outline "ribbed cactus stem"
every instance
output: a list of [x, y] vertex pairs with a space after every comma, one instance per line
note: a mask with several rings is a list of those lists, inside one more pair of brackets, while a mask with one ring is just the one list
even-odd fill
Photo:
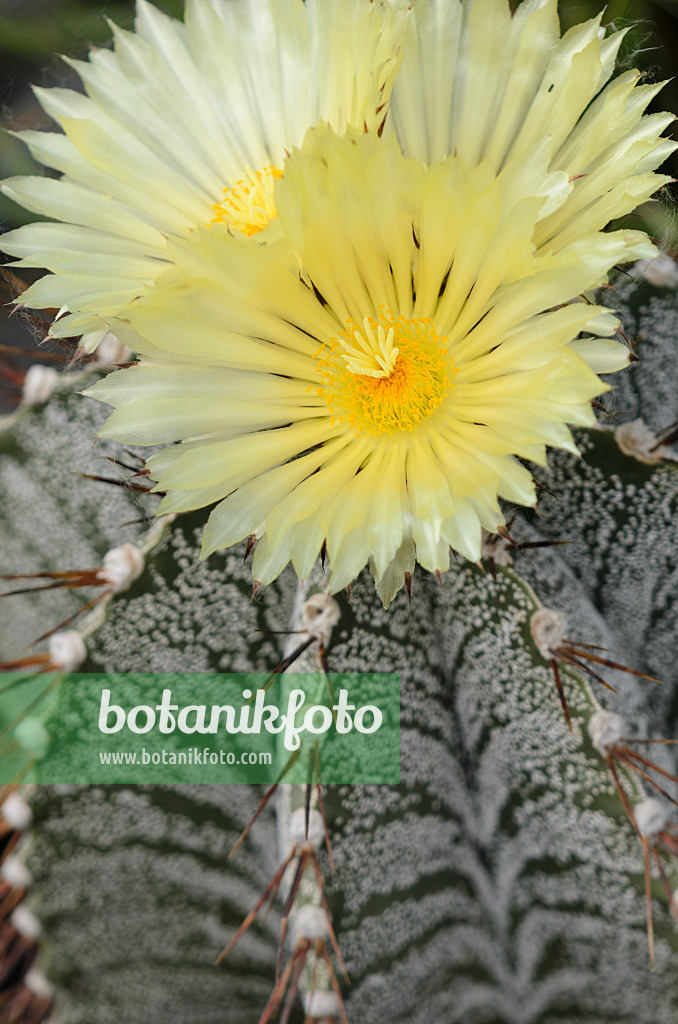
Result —
[[47, 1018], [52, 1008], [54, 989], [33, 965], [37, 954], [42, 928], [37, 918], [25, 904], [27, 892], [32, 883], [32, 875], [24, 864], [22, 852], [17, 853], [33, 817], [25, 798], [29, 787], [1, 787], [0, 793], [0, 1020], [5, 1024], [39, 1024]]
[[[329, 644], [332, 630], [339, 616], [337, 603], [320, 588], [326, 584], [326, 577], [317, 565], [308, 578], [298, 584], [291, 625], [291, 634], [285, 650], [285, 657], [289, 657], [310, 632], [317, 640], [303, 651], [290, 667], [288, 673], [313, 673], [314, 677], [325, 673], [321, 650]], [[294, 846], [300, 849], [309, 844], [317, 854], [323, 843], [325, 832], [322, 816], [317, 809], [317, 788], [313, 786], [307, 834], [306, 829], [306, 808], [307, 786], [303, 784], [281, 784], [277, 796], [277, 816], [279, 855], [281, 861], [288, 858]], [[330, 922], [324, 909], [320, 884], [312, 864], [308, 864], [301, 879], [289, 916], [289, 933], [294, 950], [303, 940], [328, 942]], [[306, 1014], [322, 1021], [338, 1017], [338, 1001], [333, 989], [328, 966], [311, 945], [299, 984], [299, 990]], [[299, 861], [296, 856], [286, 871], [281, 888], [282, 900], [288, 899]]]

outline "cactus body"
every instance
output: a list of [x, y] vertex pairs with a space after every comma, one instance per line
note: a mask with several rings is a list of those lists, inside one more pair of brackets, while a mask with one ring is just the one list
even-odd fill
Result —
[[[526, 548], [496, 559], [495, 571], [460, 561], [439, 581], [418, 571], [413, 578], [411, 607], [403, 590], [385, 612], [366, 572], [339, 601], [341, 614], [328, 655], [331, 670], [400, 671], [402, 710], [402, 784], [398, 787], [336, 787], [326, 797], [338, 873], [325, 871], [335, 927], [353, 983], [345, 1001], [351, 1022], [542, 1024], [604, 1020], [661, 1024], [676, 1020], [678, 938], [656, 879], [654, 892], [656, 971], [648, 970], [641, 844], [626, 818], [603, 758], [585, 728], [601, 705], [625, 716], [637, 736], [675, 735], [678, 719], [675, 706], [676, 556], [671, 530], [678, 504], [678, 473], [668, 461], [649, 464], [621, 452], [613, 425], [576, 434], [584, 458], [558, 453], [537, 477], [544, 486], [537, 514], [523, 513], [511, 529], [516, 542], [567, 541], [562, 546]], [[65, 994], [63, 1024], [107, 1024], [114, 1021], [245, 1023], [257, 1019], [273, 980], [280, 907], [248, 933], [224, 966], [210, 966], [279, 864], [273, 808], [262, 814], [233, 861], [226, 856], [256, 807], [258, 794], [245, 787], [44, 788], [33, 801], [38, 823], [32, 862], [46, 937], [46, 969]], [[244, 544], [198, 563], [203, 513], [191, 513], [174, 520], [146, 546], [144, 567], [137, 579], [80, 626], [87, 635], [87, 671], [269, 671], [281, 658], [286, 638], [259, 630], [286, 630], [293, 621], [296, 585], [291, 571], [252, 598]], [[143, 542], [145, 513], [157, 500], [69, 473], [102, 473], [91, 439], [101, 418], [99, 407], [62, 386], [43, 407], [26, 410], [1, 440], [5, 571], [99, 566], [111, 546]], [[678, 315], [675, 292], [641, 282], [616, 294], [634, 331], [646, 331], [641, 360], [612, 396], [619, 422], [644, 417], [655, 431], [670, 422], [672, 394], [667, 391], [661, 416], [652, 413], [653, 389], [673, 373], [671, 320]], [[664, 686], [606, 670], [616, 696], [569, 667], [560, 666], [574, 731], [566, 729], [549, 662], [535, 645], [533, 615], [545, 607], [565, 615], [568, 640], [599, 645], [627, 666], [663, 678]], [[90, 592], [54, 592], [2, 601], [0, 639], [5, 657], [78, 608]], [[623, 777], [631, 801], [644, 797], [638, 778]], [[671, 771], [673, 756], [665, 747], [655, 759]], [[310, 590], [323, 584], [319, 568]]]

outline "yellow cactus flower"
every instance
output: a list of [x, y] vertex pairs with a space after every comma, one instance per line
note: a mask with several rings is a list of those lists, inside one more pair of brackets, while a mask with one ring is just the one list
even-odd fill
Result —
[[556, 0], [522, 0], [513, 15], [507, 0], [417, 0], [408, 24], [402, 66], [393, 93], [389, 123], [405, 154], [432, 164], [456, 152], [473, 167], [485, 161], [496, 174], [512, 163], [527, 162], [535, 151], [545, 152], [550, 173], [544, 189], [553, 199], [553, 208], [545, 210], [534, 240], [544, 250], [556, 250], [632, 211], [671, 178], [652, 173], [678, 145], [660, 134], [676, 118], [671, 113], [643, 114], [664, 83], [644, 83], [640, 70], [629, 69], [610, 81], [625, 30], [608, 33], [600, 26], [604, 11], [588, 22], [574, 26], [561, 39]]
[[273, 245], [253, 246], [243, 237], [202, 227], [187, 240], [169, 243], [174, 265], [127, 311], [127, 321], [117, 328], [141, 355], [140, 364], [111, 374], [87, 392], [117, 408], [101, 435], [143, 445], [177, 441], [148, 459], [151, 476], [165, 493], [160, 512], [180, 512], [217, 503], [206, 524], [204, 554], [257, 534], [252, 574], [262, 584], [274, 579], [290, 559], [301, 578], [307, 575], [324, 544], [330, 561], [332, 591], [343, 589], [368, 562], [386, 603], [418, 561], [431, 572], [448, 569], [450, 548], [469, 559], [479, 559], [482, 527], [493, 532], [503, 521], [499, 498], [529, 506], [536, 500], [531, 473], [518, 459], [544, 463], [546, 444], [576, 451], [567, 424], [592, 424], [591, 400], [607, 388], [596, 374], [618, 370], [628, 362], [628, 348], [612, 338], [618, 325], [610, 310], [573, 299], [603, 283], [614, 264], [652, 255], [656, 249], [640, 231], [593, 232], [549, 252], [537, 249], [534, 238], [555, 200], [538, 187], [547, 177], [547, 154], [537, 149], [497, 174], [487, 162], [474, 167], [459, 153], [429, 166], [403, 156], [396, 140], [348, 131], [342, 138], [326, 126], [308, 132], [304, 145], [289, 156], [276, 195], [281, 236]]
[[63, 173], [60, 179], [27, 176], [9, 179], [0, 186], [4, 194], [31, 210], [57, 221], [25, 226], [2, 236], [3, 251], [22, 258], [15, 266], [39, 266], [52, 271], [21, 295], [22, 305], [61, 309], [51, 331], [56, 337], [88, 333], [84, 347], [94, 348], [106, 330], [108, 320], [158, 277], [170, 262], [168, 239], [185, 237], [198, 225], [223, 222], [233, 231], [250, 237], [276, 216], [273, 189], [288, 150], [301, 143], [307, 128], [324, 119], [340, 132], [347, 125], [376, 131], [383, 125], [409, 8], [403, 0], [187, 0], [185, 25], [165, 15], [145, 0], [137, 0], [136, 33], [112, 27], [116, 48], [93, 50], [88, 61], [68, 61], [81, 76], [87, 95], [68, 89], [36, 89], [40, 103], [64, 133], [26, 131], [18, 133], [38, 161]]

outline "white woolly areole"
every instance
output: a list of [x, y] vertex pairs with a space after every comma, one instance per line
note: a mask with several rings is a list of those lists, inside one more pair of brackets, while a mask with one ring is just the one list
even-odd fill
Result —
[[20, 904], [13, 912], [10, 918], [10, 922], [17, 932], [23, 937], [30, 940], [36, 939], [42, 934], [42, 927], [36, 916], [26, 907]]
[[634, 815], [638, 829], [641, 835], [648, 839], [654, 838], [665, 828], [667, 821], [667, 816], [663, 806], [658, 799], [650, 797], [636, 805], [633, 809]]
[[310, 843], [316, 851], [322, 844], [324, 837], [324, 826], [322, 815], [315, 809], [310, 810], [308, 834], [306, 838], [305, 809], [301, 807], [292, 812], [289, 822], [289, 840], [294, 843]]
[[16, 857], [12, 856], [7, 856], [0, 867], [0, 877], [7, 883], [13, 887], [21, 889], [26, 889], [32, 882], [32, 876], [30, 872], [23, 862]]
[[653, 431], [640, 418], [630, 422], [619, 425], [615, 431], [615, 438], [620, 449], [626, 455], [646, 464], [652, 465], [660, 462], [667, 457], [674, 457], [669, 447], [662, 445], [657, 446], [657, 438]]
[[293, 918], [292, 927], [293, 946], [295, 946], [300, 939], [316, 940], [326, 940], [329, 936], [327, 915], [323, 907], [307, 904], [299, 908]]
[[95, 367], [123, 364], [129, 362], [132, 356], [132, 352], [130, 348], [113, 334], [109, 332], [104, 337], [96, 349], [96, 358], [94, 362]]
[[562, 613], [548, 608], [543, 608], [538, 610], [530, 618], [530, 628], [534, 642], [543, 658], [549, 660], [557, 657], [556, 651], [564, 642], [566, 627], [566, 618]]
[[127, 543], [108, 551], [103, 560], [103, 567], [99, 572], [99, 576], [109, 582], [113, 591], [117, 594], [126, 591], [140, 575], [144, 567], [144, 557], [139, 548], [131, 543]]
[[29, 806], [17, 793], [12, 792], [0, 806], [0, 813], [8, 825], [12, 828], [21, 831], [25, 830], [30, 826], [32, 819], [32, 813]]
[[87, 655], [86, 646], [78, 630], [68, 630], [53, 634], [49, 639], [48, 646], [51, 664], [54, 668], [67, 673], [76, 671], [85, 659]]
[[599, 710], [592, 715], [588, 724], [588, 730], [592, 743], [600, 753], [606, 756], [610, 748], [618, 744], [627, 731], [626, 722], [621, 716], [604, 710]]
[[13, 729], [13, 736], [22, 748], [30, 753], [33, 757], [41, 758], [45, 756], [50, 742], [50, 736], [42, 721], [34, 716], [27, 716]]
[[34, 363], [28, 370], [25, 377], [23, 388], [22, 400], [25, 405], [39, 405], [45, 403], [51, 395], [56, 385], [58, 378], [58, 374], [55, 368]]
[[503, 567], [507, 567], [513, 564], [513, 560], [509, 550], [509, 542], [503, 537], [497, 534], [491, 534], [483, 529], [481, 545], [481, 559], [491, 559], [498, 566]]
[[655, 259], [640, 259], [632, 266], [632, 272], [644, 276], [649, 283], [656, 287], [678, 287], [678, 266], [674, 260], [660, 253]]
[[55, 994], [55, 988], [40, 971], [31, 968], [26, 974], [24, 978], [25, 985], [36, 995], [46, 998], [52, 998]]
[[302, 1002], [304, 1010], [307, 1016], [314, 1019], [319, 1018], [338, 1017], [340, 1012], [339, 1001], [333, 990], [315, 990], [302, 993]]
[[340, 609], [338, 603], [328, 594], [320, 592], [313, 595], [304, 604], [302, 609], [301, 622], [302, 629], [323, 640], [328, 643], [333, 629], [340, 619]]

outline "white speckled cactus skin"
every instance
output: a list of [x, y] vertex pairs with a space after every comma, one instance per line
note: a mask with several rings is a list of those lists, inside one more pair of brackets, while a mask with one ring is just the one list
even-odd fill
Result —
[[[366, 574], [339, 601], [341, 616], [327, 654], [331, 670], [399, 671], [402, 691], [402, 781], [399, 787], [337, 787], [326, 794], [337, 871], [333, 876], [321, 852], [336, 933], [353, 982], [345, 994], [349, 1024], [673, 1024], [678, 1016], [678, 937], [658, 883], [653, 894], [657, 970], [648, 969], [642, 850], [585, 724], [601, 705], [623, 716], [636, 736], [678, 737], [677, 467], [666, 460], [652, 464], [624, 453], [615, 439], [615, 424], [642, 418], [654, 432], [678, 419], [678, 296], [674, 286], [642, 279], [606, 292], [606, 300], [621, 310], [628, 335], [642, 335], [638, 363], [621, 376], [603, 403], [617, 418], [576, 436], [584, 458], [552, 452], [548, 470], [536, 471], [543, 488], [537, 513], [521, 512], [510, 530], [518, 542], [567, 541], [563, 546], [525, 549], [495, 571], [460, 562], [443, 580], [414, 575], [411, 607], [403, 591], [385, 612]], [[36, 793], [32, 869], [45, 940], [43, 969], [62, 991], [61, 1024], [254, 1024], [273, 985], [280, 907], [250, 931], [220, 968], [210, 966], [278, 867], [275, 811], [262, 814], [232, 861], [226, 855], [253, 813], [261, 794], [245, 787], [187, 786], [171, 787], [52, 788]], [[112, 598], [87, 638], [89, 670], [198, 671], [272, 669], [280, 659], [286, 637], [256, 630], [286, 630], [291, 624], [297, 583], [289, 571], [253, 599], [243, 546], [197, 563], [203, 514], [177, 518], [147, 553], [144, 570], [127, 591]], [[0, 438], [2, 572], [96, 566], [112, 546], [139, 542], [147, 526], [137, 520], [154, 500], [72, 475], [103, 472], [91, 438], [106, 411], [61, 385], [44, 406], [26, 410]], [[568, 638], [607, 648], [616, 661], [662, 679], [663, 686], [606, 669], [616, 695], [561, 667], [574, 730], [566, 728], [548, 661], [539, 653], [529, 624], [542, 606], [564, 615]], [[75, 611], [84, 596], [58, 591], [0, 601], [0, 655], [12, 658], [41, 631]], [[652, 754], [668, 770], [675, 770], [670, 746]], [[643, 800], [639, 781], [627, 780], [631, 800]]]

